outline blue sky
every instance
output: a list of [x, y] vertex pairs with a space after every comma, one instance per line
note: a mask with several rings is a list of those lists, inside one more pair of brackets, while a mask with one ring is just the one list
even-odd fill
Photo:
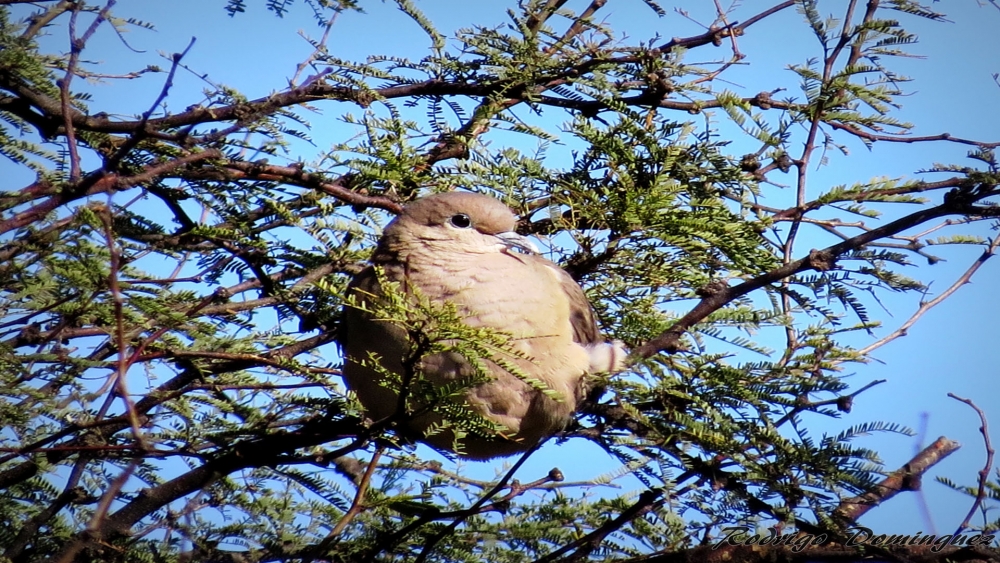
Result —
[[[1000, 325], [1000, 259], [988, 262], [971, 283], [926, 316], [907, 335], [876, 352], [881, 363], [852, 368], [850, 382], [857, 388], [876, 378], [889, 380], [859, 396], [850, 415], [839, 420], [807, 419], [815, 436], [872, 420], [894, 421], [918, 429], [926, 416], [925, 445], [941, 434], [961, 442], [964, 447], [925, 476], [924, 491], [938, 533], [950, 532], [963, 518], [972, 500], [931, 481], [935, 474], [972, 486], [985, 458], [976, 413], [946, 396], [948, 392], [974, 399], [987, 413], [995, 428], [1000, 428], [1000, 357], [997, 329]], [[185, 61], [196, 73], [207, 73], [214, 82], [233, 86], [252, 99], [283, 88], [312, 48], [294, 33], [299, 29], [316, 38], [322, 33], [303, 6], [297, 6], [282, 20], [265, 11], [262, 1], [248, 0], [248, 12], [230, 19], [221, 1], [177, 0], [168, 3], [122, 0], [115, 13], [155, 23], [157, 31], [133, 29], [125, 37], [136, 53], [123, 48], [120, 39], [105, 26], [93, 39], [83, 59], [100, 62], [101, 73], [120, 74], [151, 64], [170, 66], [159, 53], [181, 52], [193, 36], [198, 39]], [[914, 136], [943, 133], [986, 141], [1000, 141], [1000, 89], [990, 74], [1000, 71], [1000, 34], [995, 34], [1000, 9], [970, 0], [935, 3], [933, 8], [947, 11], [951, 23], [932, 23], [899, 14], [899, 19], [922, 40], [909, 51], [927, 57], [888, 62], [897, 71], [913, 78], [898, 118], [916, 123]], [[788, 89], [780, 95], [799, 96], [798, 78], [784, 67], [823, 53], [799, 14], [789, 10], [751, 28], [738, 42], [748, 64], [726, 73], [732, 91], [748, 96], [780, 86]], [[849, 158], [831, 153], [829, 166], [811, 170], [813, 195], [837, 184], [864, 181], [874, 176], [907, 177], [936, 163], [973, 164], [963, 157], [969, 147], [950, 143], [900, 144], [879, 143], [870, 151], [861, 142], [841, 134], [838, 139], [852, 150]], [[329, 51], [342, 59], [362, 60], [370, 54], [422, 57], [429, 39], [390, 3], [366, 2], [367, 15], [344, 13], [333, 28]], [[615, 0], [603, 10], [611, 27], [635, 40], [690, 35], [704, 31], [699, 25], [672, 12], [660, 20], [639, 0]], [[558, 446], [550, 444], [520, 472], [521, 480], [535, 479], [557, 465], [569, 480], [586, 480], [618, 466], [598, 448], [575, 442]], [[506, 22], [506, 1], [425, 0], [417, 3], [444, 34], [451, 35], [457, 28], [476, 23], [490, 26]], [[140, 79], [87, 86], [94, 95], [92, 110], [136, 113], [147, 110], [162, 85], [164, 74], [150, 74]], [[861, 522], [883, 532], [931, 531], [921, 518], [916, 495], [904, 494], [872, 512]], [[330, 101], [316, 105], [312, 134], [317, 148], [303, 146], [290, 157], [311, 160], [313, 156], [352, 133], [336, 119], [351, 108]], [[948, 260], [929, 268], [922, 263], [908, 273], [931, 284], [932, 294], [947, 288], [982, 250], [949, 246], [938, 253]], [[889, 468], [896, 468], [913, 456], [916, 439], [882, 435], [864, 439], [861, 443], [878, 450]], [[200, 101], [205, 84], [194, 73], [180, 72], [167, 104], [175, 112]], [[891, 315], [869, 307], [885, 324], [882, 335], [907, 319], [918, 305], [914, 297], [883, 296]], [[678, 2], [695, 20], [710, 23], [713, 3], [701, 1]], [[769, 188], [776, 197], [767, 204], [782, 207], [794, 204], [794, 190]], [[728, 55], [728, 45], [715, 52], [704, 48], [689, 54], [691, 60], [711, 60]], [[743, 19], [771, 3], [746, 1], [731, 19]], [[68, 48], [65, 34], [58, 30], [44, 41], [61, 50]], [[471, 465], [474, 473], [491, 474], [500, 468], [500, 463]], [[0, 163], [4, 177], [21, 180], [7, 163]], [[508, 137], [487, 135], [486, 141], [508, 142]], [[826, 245], [829, 240], [816, 234], [815, 246]], [[639, 488], [636, 481], [622, 480], [622, 487]], [[825, 13], [841, 3], [831, 2], [820, 6]], [[774, 180], [791, 184], [794, 179], [777, 175]], [[983, 224], [975, 230], [982, 236], [990, 235]], [[15, 5], [15, 15], [28, 9]]]

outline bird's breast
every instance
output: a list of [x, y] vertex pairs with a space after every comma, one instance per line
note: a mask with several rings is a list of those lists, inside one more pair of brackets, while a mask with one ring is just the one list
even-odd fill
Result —
[[471, 326], [483, 326], [501, 329], [517, 338], [553, 338], [559, 340], [572, 339], [572, 333], [569, 315], [569, 303], [552, 268], [536, 261], [523, 260], [519, 255], [500, 253], [473, 255], [411, 257], [407, 270], [408, 282], [425, 295], [438, 296], [443, 300], [453, 302]]

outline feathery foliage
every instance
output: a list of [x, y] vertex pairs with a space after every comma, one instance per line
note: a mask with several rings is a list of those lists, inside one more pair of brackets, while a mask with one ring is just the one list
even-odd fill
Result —
[[[929, 246], [979, 245], [988, 259], [998, 244], [972, 228], [1000, 216], [996, 143], [976, 142], [968, 162], [933, 165], [934, 180], [878, 177], [834, 187], [810, 186], [810, 172], [849, 142], [904, 141], [912, 126], [894, 116], [909, 80], [891, 68], [917, 39], [905, 26], [945, 17], [911, 0], [835, 3], [779, 2], [755, 18], [750, 5], [719, 13], [706, 33], [637, 43], [600, 17], [604, 1], [524, 0], [511, 4], [507, 20], [444, 31], [411, 0], [394, 3], [429, 39], [411, 58], [372, 53], [365, 61], [339, 58], [322, 39], [307, 38], [314, 51], [284, 89], [256, 99], [206, 78], [204, 99], [176, 99], [170, 88], [186, 70], [185, 51], [132, 74], [164, 81], [144, 113], [129, 117], [86, 94], [85, 80], [106, 80], [84, 54], [96, 28], [147, 29], [153, 24], [116, 15], [126, 5], [47, 1], [0, 3], [0, 158], [29, 185], [6, 184], [0, 196], [0, 504], [2, 561], [563, 561], [694, 556], [734, 526], [782, 526], [837, 538], [866, 510], [892, 496], [877, 485], [887, 473], [877, 453], [854, 443], [859, 435], [910, 431], [890, 421], [849, 421], [838, 435], [817, 434], [817, 419], [845, 417], [860, 392], [844, 375], [893, 336], [875, 340], [878, 296], [891, 291], [923, 296], [927, 289], [910, 267], [915, 257], [937, 261]], [[512, 354], [507, 333], [466, 327], [454, 307], [392, 292], [371, 311], [411, 334], [410, 374], [385, 374], [409, 391], [401, 411], [387, 421], [369, 421], [340, 381], [336, 338], [348, 280], [363, 267], [382, 228], [405, 203], [423, 194], [456, 189], [482, 191], [506, 201], [520, 216], [519, 232], [535, 236], [587, 291], [606, 334], [632, 346], [636, 362], [627, 373], [605, 378], [556, 447], [591, 441], [621, 466], [584, 482], [566, 482], [558, 470], [527, 484], [510, 479], [522, 459], [490, 481], [471, 477], [461, 463], [429, 461], [395, 428], [404, 419], [433, 409], [443, 420], [429, 431], [488, 434], [502, 431], [454, 399], [489, 374], [481, 362]], [[724, 77], [744, 56], [735, 40], [771, 17], [812, 30], [817, 48], [787, 61], [802, 91], [743, 96]], [[226, 0], [215, 7], [239, 19], [257, 4], [283, 19], [304, 13], [328, 32], [343, 12], [363, 12], [365, 1]], [[438, 388], [421, 379], [419, 358], [440, 351], [457, 352], [481, 368], [475, 377]], [[327, 150], [312, 144], [336, 111], [344, 135]], [[43, 34], [75, 34], [69, 54], [42, 41]], [[834, 235], [835, 244], [810, 250], [810, 230]], [[776, 183], [790, 171], [795, 195], [791, 206]], [[702, 52], [713, 45], [726, 48], [727, 59], [706, 63]], [[646, 0], [649, 17], [679, 17], [665, 6]], [[550, 391], [509, 364], [508, 369], [545, 393]], [[984, 497], [999, 499], [995, 482]]]

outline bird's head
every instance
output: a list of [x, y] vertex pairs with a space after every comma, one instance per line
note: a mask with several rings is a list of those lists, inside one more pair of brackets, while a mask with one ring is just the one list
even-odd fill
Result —
[[407, 205], [402, 213], [386, 228], [378, 251], [396, 255], [407, 252], [418, 245], [433, 250], [445, 250], [450, 252], [479, 254], [501, 252], [508, 252], [514, 249], [537, 254], [538, 250], [530, 240], [514, 231], [516, 224], [516, 217], [508, 207], [496, 199], [485, 195], [468, 192], [450, 192], [425, 197]]

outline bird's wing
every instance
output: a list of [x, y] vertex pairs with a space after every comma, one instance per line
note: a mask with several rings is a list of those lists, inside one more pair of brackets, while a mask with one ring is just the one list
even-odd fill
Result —
[[535, 257], [538, 261], [543, 261], [547, 267], [554, 271], [562, 290], [569, 302], [570, 314], [570, 321], [573, 332], [573, 340], [581, 345], [597, 344], [605, 341], [599, 331], [594, 311], [584, 292], [577, 282], [564, 270], [554, 263], [541, 257]]
[[377, 277], [373, 266], [368, 266], [354, 276], [348, 286], [347, 291], [350, 292], [356, 289], [366, 293], [374, 293], [378, 288]]
[[359, 324], [365, 322], [364, 313], [356, 307], [370, 300], [368, 296], [375, 293], [378, 289], [377, 279], [373, 267], [369, 266], [354, 276], [347, 288], [345, 295], [355, 297], [354, 305], [343, 304], [341, 323], [339, 327], [339, 342], [346, 356], [351, 356], [364, 353], [358, 340]]

